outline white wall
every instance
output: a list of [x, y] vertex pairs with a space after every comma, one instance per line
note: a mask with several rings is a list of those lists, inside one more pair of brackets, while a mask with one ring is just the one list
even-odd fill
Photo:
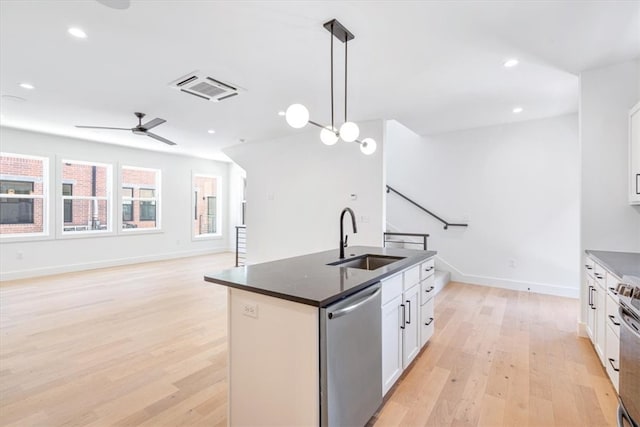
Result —
[[[0, 253], [0, 276], [3, 280], [162, 259], [228, 250], [230, 245], [228, 237], [228, 186], [229, 164], [221, 162], [135, 149], [6, 128], [0, 129], [1, 151], [10, 153], [27, 154], [48, 157], [50, 164], [50, 222], [51, 236], [36, 241], [16, 242], [2, 242]], [[63, 158], [110, 163], [114, 165], [114, 183], [118, 164], [162, 169], [161, 183], [162, 187], [161, 204], [162, 231], [149, 234], [116, 234], [107, 236], [76, 238], [55, 238], [55, 207], [59, 202], [55, 196], [60, 185], [56, 181], [56, 165]], [[219, 175], [222, 179], [222, 238], [195, 241], [192, 238], [192, 172]]]
[[[585, 71], [580, 76], [580, 117], [581, 169], [581, 256], [585, 249], [640, 252], [640, 206], [629, 206], [627, 193], [628, 179], [628, 112], [640, 99], [640, 61], [630, 61], [608, 67]], [[585, 304], [581, 304], [583, 320], [586, 315]], [[586, 290], [583, 289], [582, 298], [587, 298]]]
[[583, 72], [580, 77], [580, 124], [582, 171], [581, 199], [582, 213], [581, 236], [583, 249], [623, 251], [640, 251], [640, 207], [628, 205], [628, 112], [640, 99], [640, 61], [631, 61], [609, 67]]
[[441, 224], [393, 194], [387, 195], [387, 222], [396, 231], [430, 233], [429, 248], [439, 251], [440, 268], [451, 271], [453, 280], [515, 289], [577, 297], [579, 290], [578, 248], [579, 244], [579, 156], [577, 115], [460, 131], [431, 137], [420, 137], [396, 122], [388, 122], [385, 156], [388, 184], [450, 222], [469, 222], [469, 227], [444, 230]]
[[[361, 135], [373, 137], [378, 142], [378, 150], [373, 155], [367, 156], [361, 153], [357, 144], [340, 142], [333, 146], [326, 146], [320, 143], [318, 129], [289, 130], [290, 135], [282, 138], [233, 146], [223, 151], [244, 169], [247, 175], [247, 262], [255, 263], [331, 249], [339, 249], [339, 217], [343, 207], [351, 207], [356, 214], [358, 234], [351, 233], [349, 218], [345, 218], [345, 228], [348, 232], [350, 245], [381, 245], [383, 226], [383, 121], [360, 123]], [[350, 194], [357, 194], [357, 201], [350, 200]]]

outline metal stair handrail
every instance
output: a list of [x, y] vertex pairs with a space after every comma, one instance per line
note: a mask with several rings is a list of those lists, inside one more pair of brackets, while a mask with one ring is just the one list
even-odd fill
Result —
[[392, 192], [398, 195], [421, 210], [430, 215], [439, 221], [444, 224], [444, 229], [447, 230], [451, 226], [464, 227], [468, 227], [468, 224], [458, 223], [450, 223], [427, 209], [390, 186], [386, 184], [386, 189], [387, 193]]

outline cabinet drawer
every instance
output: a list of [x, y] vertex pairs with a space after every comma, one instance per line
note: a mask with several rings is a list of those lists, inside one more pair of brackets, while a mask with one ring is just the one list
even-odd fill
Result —
[[415, 266], [405, 270], [404, 275], [404, 291], [409, 289], [420, 282], [420, 265]]
[[427, 341], [431, 338], [434, 332], [434, 326], [435, 322], [434, 317], [434, 300], [432, 297], [427, 303], [421, 306], [420, 317], [420, 337], [421, 347], [425, 345]]
[[607, 271], [602, 266], [597, 263], [594, 263], [594, 268], [593, 273], [595, 278], [600, 281], [601, 286], [603, 287], [605, 286], [606, 276]]
[[436, 276], [432, 275], [421, 281], [420, 292], [421, 293], [420, 298], [420, 304], [423, 305], [429, 300], [433, 298], [435, 288], [434, 283], [435, 285], [435, 277]]
[[607, 326], [606, 328], [606, 350], [605, 365], [607, 373], [617, 393], [618, 392], [619, 376], [620, 359], [619, 356], [619, 339], [614, 332], [613, 329]]
[[587, 257], [585, 259], [585, 266], [584, 264], [585, 271], [588, 275], [593, 277], [594, 273], [595, 262], [591, 259], [591, 258]]
[[617, 290], [618, 286], [622, 281], [617, 277], [609, 272], [607, 272], [606, 281], [607, 291], [608, 295], [612, 297], [616, 303], [619, 303], [618, 291]]
[[618, 311], [619, 306], [617, 302], [612, 295], [608, 293], [606, 301], [606, 314], [605, 323], [610, 327], [618, 338], [620, 334], [620, 321]]
[[596, 263], [593, 271], [594, 283], [599, 286], [602, 290], [606, 290], [607, 278], [606, 279], [607, 272], [606, 270], [602, 268], [599, 264]]
[[420, 264], [420, 280], [424, 280], [428, 277], [434, 274], [435, 270], [435, 260], [432, 258]]
[[382, 291], [381, 300], [381, 304], [384, 305], [396, 297], [402, 294], [403, 288], [403, 274], [401, 273], [396, 275], [382, 280], [381, 283]]

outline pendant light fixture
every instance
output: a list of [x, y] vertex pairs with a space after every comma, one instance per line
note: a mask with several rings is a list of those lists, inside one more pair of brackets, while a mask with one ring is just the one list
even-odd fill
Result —
[[[323, 24], [324, 28], [331, 33], [330, 51], [331, 53], [331, 124], [326, 126], [320, 124], [314, 121], [310, 120], [309, 111], [303, 104], [293, 104], [288, 107], [285, 114], [285, 118], [288, 124], [294, 128], [304, 128], [308, 123], [321, 128], [320, 134], [320, 138], [323, 143], [327, 145], [333, 145], [340, 139], [346, 142], [355, 142], [360, 145], [360, 149], [364, 154], [369, 155], [375, 152], [377, 147], [376, 141], [372, 138], [358, 139], [360, 131], [356, 123], [348, 121], [347, 114], [347, 49], [348, 41], [352, 40], [355, 36], [339, 22], [334, 19]], [[335, 125], [334, 114], [334, 79], [333, 60], [334, 56], [333, 47], [333, 41], [334, 37], [344, 43], [345, 48], [344, 69], [344, 121], [338, 130]]]

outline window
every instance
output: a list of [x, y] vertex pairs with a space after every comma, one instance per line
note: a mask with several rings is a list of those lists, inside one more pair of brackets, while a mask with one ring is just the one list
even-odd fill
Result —
[[220, 223], [220, 218], [218, 214], [221, 210], [219, 197], [220, 191], [220, 177], [201, 175], [193, 175], [194, 213], [194, 219], [193, 223], [194, 237], [201, 237], [209, 235], [220, 235], [221, 224]]
[[110, 213], [111, 199], [112, 165], [80, 161], [62, 160], [62, 182], [74, 182], [73, 188], [63, 184], [61, 197], [63, 204], [63, 234], [74, 234], [80, 232], [108, 232], [112, 230]]
[[47, 199], [48, 191], [48, 159], [40, 157], [4, 153], [0, 153], [0, 234], [3, 238], [8, 237], [40, 235], [46, 235], [48, 231]]
[[[66, 198], [63, 202], [63, 215], [65, 223], [69, 223], [73, 222], [73, 211], [72, 200]], [[63, 196], [73, 196], [73, 184], [63, 183], [62, 192]]]
[[155, 189], [140, 189], [140, 199], [154, 199], [152, 200], [140, 201], [140, 221], [156, 221], [156, 214]]
[[133, 188], [129, 187], [123, 187], [122, 192], [123, 201], [122, 202], [122, 216], [123, 222], [129, 222], [133, 221], [133, 200], [132, 202], [133, 194]]
[[127, 166], [123, 166], [121, 171], [122, 193], [122, 201], [123, 229], [160, 229], [160, 224], [159, 212], [161, 171], [156, 169], [150, 169]]
[[[2, 203], [2, 209], [0, 212], [0, 224], [34, 224], [33, 198], [3, 198]], [[0, 193], [12, 195], [29, 195], [33, 193], [34, 186], [33, 182], [4, 180], [0, 182]]]

